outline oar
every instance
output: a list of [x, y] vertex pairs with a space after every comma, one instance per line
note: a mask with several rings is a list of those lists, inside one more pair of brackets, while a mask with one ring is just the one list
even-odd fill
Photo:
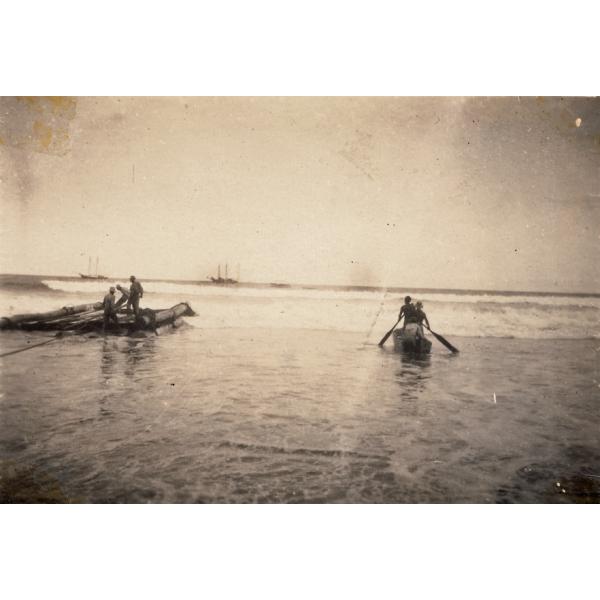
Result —
[[394, 325], [385, 335], [381, 340], [379, 343], [379, 347], [383, 346], [394, 330], [400, 321], [400, 317], [397, 322]]
[[441, 335], [436, 333], [430, 329], [427, 325], [423, 324], [423, 326], [427, 328], [438, 340], [439, 341], [451, 351], [454, 353], [458, 353], [460, 351], [455, 347], [442, 336]]

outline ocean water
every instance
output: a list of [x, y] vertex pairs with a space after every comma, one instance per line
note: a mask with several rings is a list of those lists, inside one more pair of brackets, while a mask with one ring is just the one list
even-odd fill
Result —
[[[0, 359], [0, 495], [3, 502], [322, 502], [393, 503], [600, 502], [600, 362], [600, 297], [435, 291], [250, 287], [223, 287], [147, 281], [142, 305], [161, 309], [186, 300], [198, 314], [173, 334], [145, 338], [72, 336]], [[0, 282], [0, 315], [48, 310], [101, 298], [110, 282], [6, 276]], [[420, 360], [394, 353], [390, 339], [383, 349], [376, 344], [394, 323], [405, 292], [423, 300], [432, 327], [461, 350], [454, 356], [434, 338], [432, 355]], [[0, 347], [4, 353], [49, 339], [49, 333], [0, 332]]]

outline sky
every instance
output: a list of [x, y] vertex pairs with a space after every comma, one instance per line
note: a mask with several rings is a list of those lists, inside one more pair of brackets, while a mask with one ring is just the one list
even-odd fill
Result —
[[470, 289], [600, 292], [600, 100], [595, 98], [321, 97], [250, 97], [0, 98], [0, 272], [72, 276], [88, 270], [88, 257], [99, 257], [100, 272], [108, 276], [204, 280], [227, 262], [232, 275], [239, 267], [242, 281]]

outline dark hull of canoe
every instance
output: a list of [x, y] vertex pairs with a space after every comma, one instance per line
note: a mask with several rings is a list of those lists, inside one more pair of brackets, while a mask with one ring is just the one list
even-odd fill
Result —
[[404, 353], [421, 355], [428, 354], [431, 352], [432, 343], [427, 339], [418, 335], [417, 327], [410, 324], [403, 329], [395, 330], [393, 334], [394, 347], [395, 351]]

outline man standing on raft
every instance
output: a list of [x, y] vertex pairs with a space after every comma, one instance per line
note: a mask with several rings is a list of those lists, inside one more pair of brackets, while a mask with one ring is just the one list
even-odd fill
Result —
[[104, 315], [103, 318], [103, 333], [105, 333], [107, 328], [110, 324], [111, 321], [116, 324], [118, 330], [120, 326], [116, 313], [115, 288], [111, 286], [108, 293], [105, 296], [103, 302]]
[[132, 275], [130, 278], [131, 284], [129, 292], [129, 297], [127, 300], [126, 308], [127, 312], [130, 312], [130, 306], [134, 307], [133, 308], [134, 314], [137, 317], [139, 313], [139, 302], [143, 295], [143, 288], [140, 282], [136, 280], [136, 277]]
[[116, 303], [116, 308], [118, 309], [119, 308], [128, 301], [129, 297], [129, 291], [128, 291], [120, 285], [118, 283], [115, 288], [121, 293], [121, 297], [119, 299]]

